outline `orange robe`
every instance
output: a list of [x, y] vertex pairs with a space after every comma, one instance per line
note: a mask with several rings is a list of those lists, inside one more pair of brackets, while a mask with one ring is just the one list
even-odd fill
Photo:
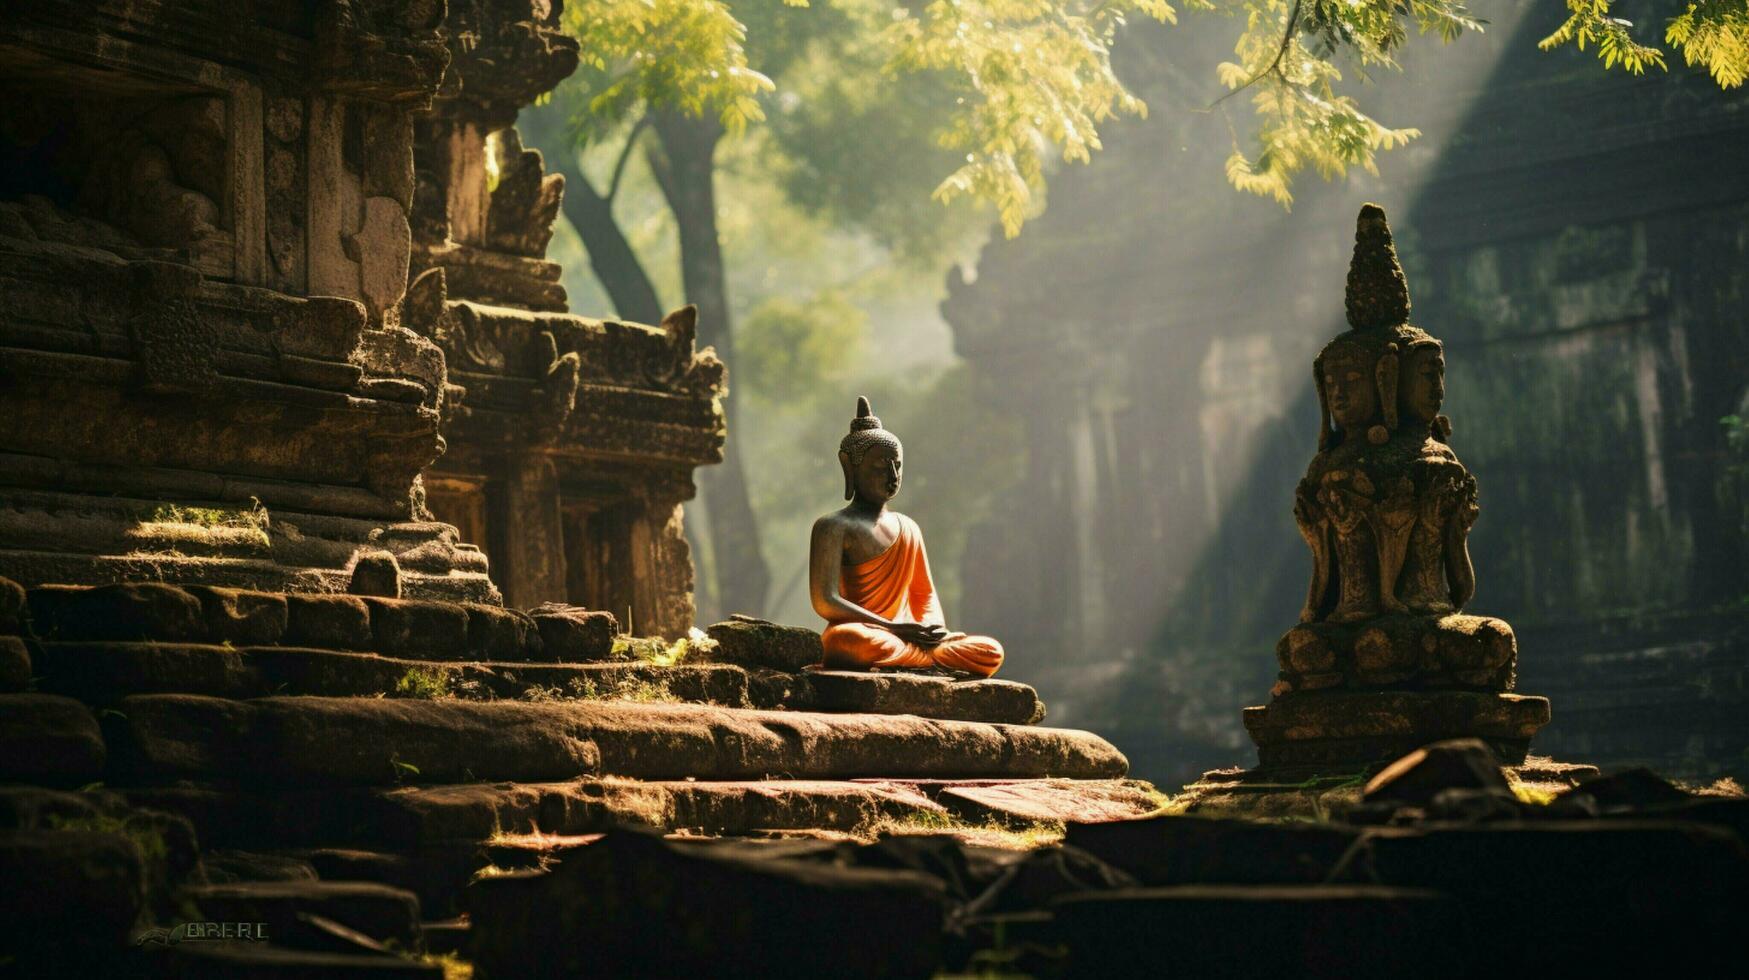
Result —
[[[987, 677], [995, 673], [1005, 656], [1001, 644], [991, 637], [950, 634], [952, 638], [930, 649], [903, 640], [882, 626], [858, 621], [831, 622], [822, 635], [825, 668], [918, 668], [939, 667]], [[910, 518], [900, 515], [901, 528], [897, 540], [880, 556], [842, 569], [841, 594], [849, 601], [888, 620], [943, 624], [945, 620], [931, 579], [921, 531]]]

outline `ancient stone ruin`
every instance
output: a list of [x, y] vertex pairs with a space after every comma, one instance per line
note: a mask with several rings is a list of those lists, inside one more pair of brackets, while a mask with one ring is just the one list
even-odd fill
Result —
[[1249, 716], [1269, 766], [1366, 764], [1364, 791], [1345, 769], [1340, 808], [1284, 823], [1217, 816], [1218, 791], [1171, 798], [1128, 776], [1127, 758], [1095, 733], [1044, 727], [1045, 705], [1029, 685], [928, 673], [819, 670], [821, 634], [740, 616], [694, 632], [682, 511], [696, 467], [721, 458], [724, 365], [696, 345], [692, 307], [654, 326], [572, 316], [546, 246], [564, 186], [515, 135], [516, 113], [578, 65], [548, 0], [43, 2], [0, 8], [0, 15], [0, 757], [0, 970], [28, 976], [290, 977], [903, 976], [994, 972], [1048, 976], [1187, 975], [1476, 975], [1508, 951], [1525, 972], [1728, 968], [1749, 879], [1743, 798], [1699, 797], [1654, 776], [1519, 759], [1547, 704], [1509, 694], [1515, 650], [1506, 624], [1460, 612], [1471, 591], [1462, 548], [1475, 494], [1439, 416], [1438, 342], [1410, 326], [1382, 215], [1364, 214], [1354, 326], [1321, 361], [1331, 422], [1300, 496], [1317, 570], [1304, 621], [1283, 642], [1279, 696]]
[[1294, 495], [1294, 516], [1314, 563], [1301, 621], [1276, 644], [1280, 673], [1270, 705], [1246, 709], [1244, 719], [1265, 766], [1376, 764], [1442, 739], [1479, 736], [1507, 764], [1523, 762], [1533, 734], [1551, 718], [1548, 699], [1514, 694], [1517, 646], [1509, 623], [1461, 611], [1475, 593], [1475, 576], [1466, 541], [1478, 513], [1476, 481], [1450, 446], [1453, 425], [1440, 411], [1444, 395], [1444, 350], [1438, 339], [1409, 323], [1410, 296], [1382, 208], [1368, 203], [1360, 212], [1346, 293], [1348, 330], [1328, 343], [1313, 364], [1321, 415], [1317, 451]]
[[[683, 511], [696, 467], [722, 459], [724, 364], [695, 345], [697, 310], [687, 306], [654, 326], [572, 315], [546, 248], [564, 188], [515, 132], [516, 113], [577, 68], [577, 44], [558, 31], [559, 6], [536, 0], [412, 4], [337, 0], [315, 4], [25, 4], [0, 12], [0, 86], [9, 107], [0, 130], [0, 416], [0, 630], [0, 860], [13, 896], [61, 895], [66, 901], [5, 904], [8, 936], [35, 936], [9, 963], [52, 971], [242, 973], [273, 968], [440, 971], [405, 958], [471, 945], [470, 881], [538, 875], [569, 849], [628, 828], [706, 836], [871, 836], [878, 826], [1053, 825], [1075, 814], [1139, 815], [1158, 803], [1113, 747], [1093, 734], [1040, 727], [1045, 706], [1027, 685], [922, 674], [818, 671], [819, 633], [742, 618], [695, 631]], [[481, 975], [515, 976], [510, 944], [480, 960]], [[205, 946], [204, 922], [250, 924]]]

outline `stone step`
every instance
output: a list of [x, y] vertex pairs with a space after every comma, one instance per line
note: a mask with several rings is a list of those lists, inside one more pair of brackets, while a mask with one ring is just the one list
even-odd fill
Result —
[[44, 642], [35, 658], [39, 689], [104, 704], [133, 694], [180, 693], [239, 699], [281, 694], [339, 697], [429, 697], [453, 694], [470, 698], [524, 699], [533, 695], [575, 698], [645, 697], [740, 706], [748, 704], [748, 677], [742, 668], [725, 664], [658, 666], [641, 662], [551, 664], [512, 662], [435, 662], [311, 648], [139, 642]]
[[143, 695], [125, 698], [107, 719], [111, 785], [130, 786], [189, 779], [274, 787], [496, 781], [543, 782], [601, 773], [647, 779], [855, 778], [864, 776], [1117, 778], [1126, 774], [1127, 760], [1110, 744], [1089, 732], [895, 716], [750, 710], [693, 705], [592, 701], [545, 703], [294, 697], [236, 701], [188, 695]]
[[456, 696], [472, 700], [541, 698], [661, 700], [850, 713], [909, 714], [921, 717], [1029, 725], [1041, 719], [1045, 710], [1031, 686], [1002, 680], [963, 681], [941, 676], [906, 673], [809, 672], [782, 676], [783, 684], [772, 684], [772, 670], [711, 661], [660, 666], [644, 661], [560, 663], [413, 660], [363, 652], [280, 646], [243, 646], [169, 642], [53, 641], [38, 643], [34, 667], [39, 691], [75, 697], [92, 704], [107, 704], [132, 694], [181, 693], [240, 699], [274, 695], [427, 697]]
[[[387, 847], [408, 853], [417, 848], [466, 848], [474, 852], [497, 835], [581, 835], [632, 825], [717, 835], [737, 835], [765, 829], [818, 828], [850, 831], [879, 818], [946, 817], [946, 811], [923, 793], [902, 785], [821, 780], [728, 781], [640, 781], [624, 779], [588, 779], [548, 783], [489, 783], [397, 788], [358, 788], [282, 792], [182, 786], [132, 790], [126, 794], [133, 803], [187, 816], [206, 846], [258, 849], [295, 846], [364, 848]], [[323, 875], [338, 872], [351, 860], [370, 863], [357, 855], [303, 855]], [[353, 869], [346, 874], [389, 879], [399, 870], [386, 867], [381, 876]]]
[[250, 924], [256, 929], [264, 929], [268, 940], [290, 946], [305, 945], [313, 932], [312, 919], [327, 920], [377, 943], [411, 953], [423, 949], [419, 899], [411, 892], [372, 882], [300, 880], [195, 885], [184, 890], [185, 897], [207, 921]]
[[816, 710], [911, 715], [998, 723], [1031, 724], [1043, 720], [1046, 709], [1031, 686], [1004, 680], [957, 680], [950, 677], [898, 672], [811, 671], [804, 675], [813, 690]]
[[486, 604], [315, 593], [277, 593], [194, 585], [176, 586], [153, 581], [91, 587], [51, 585], [28, 590], [29, 623], [37, 638], [54, 641], [146, 641], [248, 645], [280, 645], [377, 652], [410, 659], [437, 660], [464, 659], [470, 652], [488, 659], [518, 662], [586, 662], [612, 659], [618, 625], [611, 614], [572, 609], [523, 612]]

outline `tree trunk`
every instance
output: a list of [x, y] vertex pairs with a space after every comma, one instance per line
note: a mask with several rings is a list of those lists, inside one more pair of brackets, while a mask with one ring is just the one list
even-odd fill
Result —
[[582, 240], [594, 274], [613, 302], [618, 318], [651, 325], [660, 324], [665, 314], [651, 280], [612, 214], [612, 202], [597, 192], [579, 166], [578, 153], [562, 123], [563, 110], [550, 106], [522, 114], [519, 127], [528, 144], [541, 148], [547, 172], [562, 174], [566, 182], [561, 209]]
[[[649, 163], [678, 223], [683, 282], [687, 300], [699, 306], [699, 344], [714, 346], [724, 362], [733, 365], [733, 342], [714, 196], [714, 152], [724, 131], [715, 117], [691, 117], [674, 111], [657, 111], [652, 124], [660, 145], [649, 150]], [[701, 483], [709, 514], [709, 527], [720, 612], [762, 615], [771, 575], [761, 552], [757, 523], [750, 501], [738, 442], [732, 424], [722, 464], [704, 472]], [[733, 383], [723, 405], [731, 424], [736, 419]]]

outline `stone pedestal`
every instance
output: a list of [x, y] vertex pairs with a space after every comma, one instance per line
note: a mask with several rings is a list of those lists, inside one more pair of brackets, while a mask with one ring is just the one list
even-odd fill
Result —
[[1524, 762], [1532, 736], [1551, 719], [1551, 705], [1546, 698], [1508, 693], [1451, 690], [1301, 692], [1277, 697], [1269, 705], [1244, 708], [1243, 721], [1258, 750], [1262, 767], [1354, 767], [1389, 761], [1429, 743], [1451, 738], [1476, 737], [1487, 743], [1506, 765]]

